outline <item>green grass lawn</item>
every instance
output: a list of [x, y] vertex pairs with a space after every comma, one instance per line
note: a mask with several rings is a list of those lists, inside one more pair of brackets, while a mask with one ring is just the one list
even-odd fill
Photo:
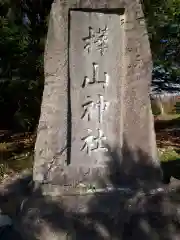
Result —
[[158, 155], [161, 162], [165, 162], [169, 161], [180, 160], [180, 153], [177, 152], [175, 148], [174, 150], [174, 148], [170, 146], [166, 148], [158, 148]]

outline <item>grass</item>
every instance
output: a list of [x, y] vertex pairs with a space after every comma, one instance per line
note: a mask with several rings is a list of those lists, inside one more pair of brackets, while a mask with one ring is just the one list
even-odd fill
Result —
[[175, 148], [174, 150], [174, 148], [170, 146], [166, 148], [158, 148], [158, 155], [161, 162], [165, 162], [177, 160], [180, 160], [180, 153], [177, 152]]
[[159, 158], [161, 162], [167, 162], [171, 161], [180, 160], [180, 140], [178, 136], [180, 136], [180, 131], [177, 130], [180, 129], [180, 114], [167, 114], [162, 116], [158, 116], [157, 120], [155, 122], [155, 127], [157, 139], [158, 151]]
[[180, 118], [180, 114], [165, 114], [163, 115], [159, 115], [158, 118], [160, 120], [167, 121]]
[[18, 173], [24, 170], [28, 169], [32, 169], [33, 161], [33, 150], [34, 146], [35, 136], [32, 136], [32, 134], [26, 134], [22, 136], [21, 135], [17, 135], [11, 136], [11, 138], [6, 141], [0, 143], [0, 180], [1, 180], [7, 175]]
[[25, 151], [27, 152], [24, 152], [16, 154], [17, 153], [12, 154], [12, 156], [7, 158], [1, 159], [0, 164], [0, 180], [4, 178], [5, 176], [16, 173], [19, 173], [24, 170], [28, 169], [32, 169], [33, 161], [33, 152]]

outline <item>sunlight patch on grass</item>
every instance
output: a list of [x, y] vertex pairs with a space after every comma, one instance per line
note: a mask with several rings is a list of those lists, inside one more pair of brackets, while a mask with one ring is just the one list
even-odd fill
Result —
[[10, 142], [6, 143], [8, 142], [0, 142], [0, 152], [4, 152], [11, 151], [14, 149], [14, 143]]
[[7, 175], [15, 174], [25, 170], [31, 170], [33, 165], [33, 159], [35, 138], [36, 138], [35, 134], [30, 133], [26, 134], [22, 134], [18, 133], [11, 136], [6, 140], [8, 141], [0, 142], [0, 180], [6, 176]]
[[15, 173], [19, 173], [22, 171], [27, 170], [31, 170], [33, 165], [33, 151], [27, 151], [22, 153], [16, 154], [14, 153], [12, 156], [6, 159], [1, 160], [0, 163], [0, 180], [4, 179], [7, 175], [13, 174]]
[[13, 156], [7, 160], [8, 162], [9, 167], [15, 171], [19, 172], [26, 169], [31, 169], [33, 164], [33, 153], [28, 151], [26, 152], [25, 152], [18, 154], [14, 154], [14, 156]]
[[180, 118], [180, 114], [165, 114], [161, 115], [158, 115], [158, 120], [162, 120], [166, 121], [173, 120]]
[[172, 147], [170, 146], [166, 148], [159, 148], [158, 151], [158, 155], [161, 162], [164, 162], [176, 160], [180, 160], [180, 153], [176, 153], [178, 152]]

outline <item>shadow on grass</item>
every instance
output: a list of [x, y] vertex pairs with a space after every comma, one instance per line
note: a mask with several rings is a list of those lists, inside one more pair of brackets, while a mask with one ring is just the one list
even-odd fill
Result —
[[161, 166], [163, 174], [163, 183], [167, 184], [171, 183], [170, 182], [171, 177], [173, 177], [179, 180], [180, 180], [180, 157], [179, 159], [163, 162], [161, 162]]
[[155, 127], [155, 131], [158, 132], [168, 128], [173, 128], [171, 127], [176, 128], [180, 128], [180, 117], [177, 118], [169, 120], [155, 120], [155, 125], [154, 123]]
[[[127, 144], [124, 144], [122, 151], [127, 156], [125, 160], [121, 159], [118, 148], [109, 148], [109, 161], [107, 165], [107, 172], [108, 180], [114, 188], [121, 187], [131, 187], [132, 191], [112, 191], [99, 193], [97, 192], [87, 195], [65, 195], [57, 197], [43, 196], [40, 188], [32, 193], [29, 184], [31, 177], [22, 180], [8, 186], [8, 191], [0, 199], [11, 199], [12, 205], [15, 201], [15, 198], [20, 195], [16, 210], [12, 216], [18, 223], [19, 228], [25, 240], [36, 240], [40, 239], [47, 240], [51, 239], [72, 240], [103, 240], [107, 239], [120, 240], [133, 240], [137, 239], [150, 240], [154, 239], [163, 240], [179, 239], [178, 235], [180, 228], [180, 222], [176, 210], [176, 206], [171, 203], [165, 192], [153, 191], [153, 188], [158, 188], [160, 178], [160, 170], [151, 164], [152, 159], [140, 150], [132, 151]], [[102, 186], [105, 179], [101, 178]], [[139, 157], [139, 162], [136, 162], [137, 157]], [[22, 200], [27, 198], [22, 205]], [[21, 204], [21, 212], [19, 207]], [[3, 204], [1, 204], [3, 210]]]

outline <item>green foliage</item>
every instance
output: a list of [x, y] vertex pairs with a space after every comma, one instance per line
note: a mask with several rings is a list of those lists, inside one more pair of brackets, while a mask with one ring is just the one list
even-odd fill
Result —
[[144, 6], [144, 10], [147, 21], [149, 35], [150, 39], [154, 65], [153, 76], [154, 81], [153, 83], [155, 90], [160, 92], [164, 90], [169, 91], [179, 91], [180, 87], [178, 86], [180, 78], [179, 62], [180, 56], [180, 0], [147, 0], [143, 2]]
[[43, 87], [44, 76], [43, 75], [43, 62], [44, 40], [47, 29], [47, 19], [50, 8], [51, 1], [47, 1], [43, 4], [41, 0], [36, 1], [4, 0], [0, 2], [0, 11], [1, 15], [0, 20], [0, 106], [1, 112], [0, 127], [11, 128], [18, 130], [16, 131], [32, 130], [35, 128], [38, 121], [40, 109], [41, 98]]

